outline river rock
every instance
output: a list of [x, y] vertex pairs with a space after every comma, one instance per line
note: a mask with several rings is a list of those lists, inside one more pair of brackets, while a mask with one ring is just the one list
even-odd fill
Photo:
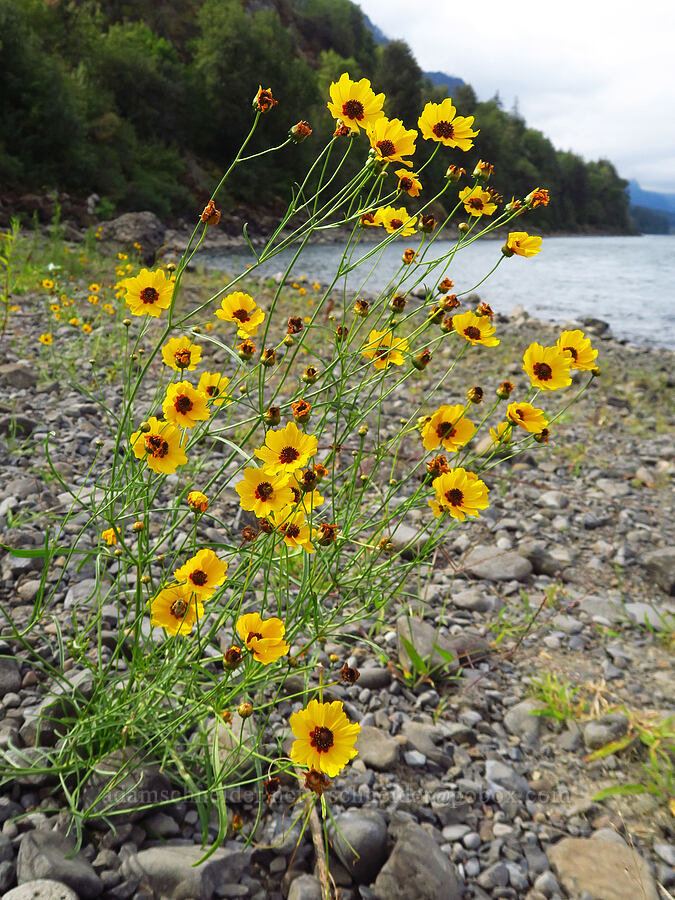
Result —
[[374, 892], [378, 900], [463, 900], [463, 887], [455, 866], [439, 848], [427, 832], [417, 824], [410, 823], [400, 829], [394, 849], [375, 881]]
[[655, 883], [647, 865], [633, 848], [613, 842], [581, 838], [566, 838], [547, 850], [548, 857], [563, 887], [573, 896], [578, 896], [586, 890], [595, 900], [623, 900], [634, 897], [644, 900], [659, 900]]
[[78, 900], [78, 894], [64, 883], [49, 879], [37, 879], [26, 882], [7, 892], [3, 896], [3, 900]]
[[508, 732], [522, 738], [530, 745], [536, 744], [543, 726], [543, 719], [541, 715], [537, 715], [536, 711], [546, 708], [544, 703], [534, 698], [529, 698], [510, 708], [504, 717], [504, 724]]
[[15, 389], [29, 389], [35, 387], [38, 382], [38, 375], [36, 367], [22, 362], [13, 362], [0, 365], [0, 387]]
[[660, 548], [645, 555], [643, 562], [647, 572], [656, 583], [666, 594], [675, 595], [675, 547], [669, 548]]
[[0, 657], [0, 698], [4, 697], [6, 694], [18, 691], [21, 686], [21, 677], [19, 668], [15, 659], [8, 657]]
[[419, 619], [402, 616], [397, 621], [397, 636], [399, 660], [404, 668], [413, 673], [414, 666], [404, 642], [409, 642], [421, 658], [430, 665], [436, 677], [451, 676], [456, 674], [462, 664], [473, 663], [485, 658], [490, 652], [490, 645], [482, 636], [468, 630], [459, 635], [448, 637], [442, 634], [429, 623]]
[[164, 242], [166, 231], [165, 227], [155, 214], [149, 211], [126, 213], [114, 219], [100, 225], [100, 239], [102, 245], [108, 244], [113, 249], [133, 252], [135, 243], [139, 243], [144, 261], [150, 263]]
[[251, 850], [244, 849], [243, 845], [231, 842], [213, 852], [206, 860], [197, 865], [206, 852], [198, 846], [178, 845], [169, 844], [146, 849], [125, 858], [119, 871], [127, 879], [135, 877], [149, 884], [157, 897], [198, 898], [202, 900], [210, 900], [223, 883], [238, 884], [250, 861]]
[[293, 880], [288, 891], [287, 900], [323, 900], [323, 894], [319, 880], [313, 876], [308, 874], [302, 874]]
[[[148, 762], [136, 748], [128, 747], [114, 751], [99, 761], [92, 773], [85, 782], [81, 798], [82, 806], [87, 809], [90, 816], [105, 816], [113, 818], [116, 825], [122, 822], [132, 822], [144, 817], [155, 804], [168, 800], [171, 795], [171, 787], [169, 781], [161, 772], [158, 765]], [[125, 774], [119, 775], [123, 769]]]
[[628, 729], [628, 720], [625, 715], [618, 713], [608, 714], [596, 720], [588, 722], [584, 727], [583, 734], [585, 746], [590, 750], [595, 750], [600, 748], [613, 741], [617, 740], [626, 734]]
[[377, 876], [387, 857], [387, 825], [385, 819], [378, 811], [370, 809], [349, 810], [335, 817], [335, 824], [330, 824], [328, 833], [335, 853], [355, 881], [360, 884], [370, 884]]
[[362, 726], [356, 742], [356, 748], [358, 752], [358, 757], [368, 768], [384, 771], [388, 771], [395, 767], [398, 762], [400, 745], [385, 732], [375, 726]]
[[518, 552], [509, 550], [502, 550], [496, 547], [484, 545], [478, 545], [466, 554], [463, 563], [465, 571], [477, 577], [492, 581], [525, 581], [532, 572], [532, 566], [528, 559], [522, 556]]
[[20, 885], [38, 879], [46, 879], [63, 883], [77, 893], [82, 900], [99, 897], [103, 891], [102, 882], [91, 865], [80, 853], [72, 855], [76, 844], [60, 833], [51, 831], [30, 831], [25, 834], [21, 841], [17, 861], [17, 880]]

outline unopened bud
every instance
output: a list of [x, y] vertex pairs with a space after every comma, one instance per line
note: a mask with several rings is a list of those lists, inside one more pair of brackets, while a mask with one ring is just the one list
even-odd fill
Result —
[[139, 533], [143, 531], [145, 527], [144, 522], [139, 520], [135, 522], [134, 521], [132, 528], [134, 532]]
[[267, 425], [271, 426], [275, 426], [279, 424], [281, 417], [280, 412], [280, 408], [275, 406], [270, 406], [266, 411], [263, 417]]
[[240, 664], [242, 657], [241, 648], [233, 644], [223, 655], [223, 664], [225, 669], [229, 670], [233, 670]]
[[469, 227], [470, 227], [467, 223], [463, 222], [458, 224], [458, 230], [463, 234], [467, 233], [469, 231]]
[[253, 713], [253, 705], [249, 702], [242, 702], [238, 707], [237, 711], [239, 715], [242, 719], [246, 719], [251, 717]]
[[514, 389], [514, 385], [509, 381], [503, 381], [499, 386], [496, 391], [497, 396], [501, 399], [505, 400], [509, 398]]
[[275, 365], [277, 360], [277, 352], [275, 348], [268, 348], [263, 351], [261, 358], [261, 364], [265, 367], [271, 367]]
[[478, 404], [482, 402], [484, 396], [484, 392], [482, 388], [478, 386], [472, 386], [467, 392], [467, 398], [470, 402], [474, 404]]
[[432, 360], [432, 356], [429, 350], [424, 350], [412, 359], [412, 364], [414, 368], [420, 371], [424, 370]]
[[445, 174], [445, 178], [454, 183], [458, 181], [463, 175], [466, 175], [466, 171], [464, 169], [453, 164], [448, 167]]
[[307, 139], [312, 133], [311, 127], [307, 121], [302, 120], [289, 129], [289, 136], [294, 143], [300, 143]]
[[304, 382], [308, 384], [312, 384], [316, 382], [319, 376], [317, 369], [313, 366], [308, 366], [303, 373], [301, 377]]

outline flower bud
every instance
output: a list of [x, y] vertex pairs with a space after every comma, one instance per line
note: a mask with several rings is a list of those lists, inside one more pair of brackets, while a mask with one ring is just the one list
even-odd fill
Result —
[[258, 91], [252, 102], [253, 109], [260, 113], [264, 113], [268, 111], [279, 103], [273, 97], [271, 89], [264, 89], [260, 85]]
[[509, 258], [515, 255], [515, 251], [510, 248], [507, 243], [500, 249], [504, 257]]
[[303, 492], [308, 493], [312, 492], [316, 486], [319, 480], [316, 470], [312, 469], [308, 469], [302, 473], [301, 484], [301, 488]]
[[401, 313], [404, 311], [407, 301], [405, 296], [397, 294], [392, 299], [389, 304], [392, 311], [396, 313]]
[[446, 316], [442, 321], [440, 326], [442, 331], [446, 333], [450, 333], [454, 330], [453, 321], [453, 316]]
[[312, 384], [316, 382], [319, 376], [318, 370], [313, 366], [308, 366], [303, 373], [301, 377], [304, 382], [308, 384]]
[[438, 305], [433, 305], [429, 311], [427, 317], [431, 322], [437, 323], [441, 323], [443, 319], [444, 314], [444, 310], [442, 306]]
[[277, 360], [277, 352], [275, 348], [266, 348], [263, 352], [261, 358], [261, 364], [265, 367], [271, 367], [275, 365]]
[[234, 670], [240, 663], [242, 659], [242, 655], [240, 647], [233, 645], [223, 654], [223, 665], [226, 670]]
[[318, 483], [329, 475], [329, 471], [326, 466], [320, 463], [315, 463], [314, 468], [317, 478]]
[[137, 533], [139, 533], [143, 531], [145, 527], [144, 522], [139, 520], [135, 522], [134, 522], [132, 526], [133, 531]]
[[487, 182], [494, 173], [494, 166], [491, 164], [482, 160], [479, 160], [474, 169], [472, 174], [478, 181]]
[[131, 320], [127, 318], [125, 318], [122, 323], [124, 326], [128, 328], [131, 324]]
[[449, 294], [443, 295], [439, 298], [439, 305], [446, 311], [450, 311], [458, 308], [462, 305], [459, 300], [455, 294]]
[[448, 167], [445, 174], [445, 178], [449, 180], [450, 182], [455, 183], [464, 175], [466, 175], [466, 171], [462, 168], [453, 164]]
[[470, 226], [465, 222], [463, 222], [458, 224], [458, 229], [460, 233], [465, 234], [469, 231]]
[[415, 260], [417, 255], [414, 249], [406, 249], [403, 254], [402, 260], [405, 265], [411, 265]]
[[503, 400], [507, 400], [510, 396], [514, 389], [514, 385], [509, 381], [503, 381], [499, 386], [496, 391], [498, 397]]
[[292, 335], [302, 332], [303, 328], [303, 319], [299, 316], [291, 316], [288, 320], [287, 334]]
[[418, 230], [424, 233], [432, 233], [436, 226], [436, 221], [434, 216], [430, 214], [421, 214], [418, 223]]
[[260, 531], [256, 531], [253, 527], [249, 526], [245, 526], [242, 530], [241, 535], [242, 547], [244, 543], [251, 543], [255, 541]]
[[301, 425], [309, 421], [311, 414], [311, 405], [301, 398], [300, 400], [293, 402], [291, 405], [294, 417]]
[[220, 223], [221, 213], [216, 207], [212, 198], [208, 202], [201, 215], [201, 222], [211, 226], [216, 226]]
[[257, 350], [253, 341], [246, 339], [237, 346], [238, 356], [245, 361], [251, 360]]
[[242, 702], [238, 707], [237, 711], [239, 715], [242, 719], [246, 719], [251, 717], [253, 713], [253, 705], [249, 702]]
[[280, 408], [276, 406], [270, 406], [266, 411], [263, 417], [266, 424], [273, 427], [279, 424], [281, 417], [280, 412]]
[[286, 346], [291, 348], [294, 344], [294, 339], [292, 335], [291, 334], [287, 334], [283, 339], [282, 343]]
[[340, 527], [334, 524], [320, 523], [315, 540], [321, 546], [328, 546], [335, 542]]
[[441, 454], [427, 462], [426, 466], [428, 474], [434, 479], [442, 474], [450, 471], [450, 467], [445, 456]]
[[349, 331], [348, 327], [340, 325], [337, 325], [335, 332], [335, 337], [337, 342], [340, 342], [344, 340], [348, 337]]
[[432, 360], [432, 356], [429, 350], [426, 349], [413, 358], [412, 363], [413, 367], [419, 371], [424, 370]]
[[549, 429], [545, 428], [539, 433], [534, 435], [534, 439], [539, 443], [548, 444], [549, 440], [550, 433]]
[[358, 432], [357, 432], [359, 436], [364, 437], [368, 434], [368, 430], [369, 430], [367, 425], [363, 425], [359, 427]]
[[467, 398], [471, 403], [476, 404], [480, 404], [484, 397], [484, 392], [482, 388], [478, 386], [474, 386], [469, 388], [467, 392]]
[[369, 302], [364, 299], [357, 299], [354, 304], [352, 311], [357, 316], [365, 318], [369, 312]]
[[357, 668], [348, 666], [346, 662], [340, 670], [340, 679], [342, 683], [349, 685], [354, 685], [360, 676], [360, 672]]
[[321, 797], [324, 791], [331, 785], [331, 781], [323, 773], [319, 772], [313, 768], [305, 775], [305, 786], [308, 790]]
[[311, 127], [307, 121], [302, 120], [289, 129], [289, 136], [293, 142], [297, 144], [302, 142], [308, 138], [312, 133]]
[[448, 293], [454, 287], [454, 282], [450, 279], [446, 277], [439, 283], [438, 288], [439, 293]]
[[333, 135], [335, 137], [345, 137], [351, 135], [351, 129], [338, 120], [336, 128]]

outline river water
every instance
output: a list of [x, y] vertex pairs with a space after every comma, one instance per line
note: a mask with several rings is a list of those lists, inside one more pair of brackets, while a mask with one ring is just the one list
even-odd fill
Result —
[[[634, 344], [675, 348], [675, 236], [650, 235], [638, 237], [545, 237], [542, 252], [531, 259], [516, 257], [504, 259], [488, 280], [475, 289], [496, 311], [508, 313], [519, 303], [534, 317], [559, 322], [591, 316], [607, 321], [615, 335]], [[502, 241], [480, 240], [459, 251], [446, 273], [454, 282], [456, 293], [472, 290], [499, 258]], [[384, 287], [399, 267], [403, 248], [415, 246], [415, 240], [408, 238], [409, 243], [398, 241], [346, 276], [349, 289], [373, 293]], [[325, 284], [332, 280], [341, 250], [340, 245], [308, 245], [292, 270], [291, 277], [297, 280], [302, 277]], [[255, 260], [247, 251], [200, 254], [199, 263], [207, 267], [234, 273]], [[285, 270], [293, 255], [288, 251], [280, 254], [256, 270], [258, 274], [274, 275]], [[454, 244], [439, 240], [434, 246], [433, 259], [446, 255]], [[365, 244], [358, 252], [362, 255], [372, 250], [372, 245]], [[423, 280], [430, 285], [436, 276], [429, 273]]]

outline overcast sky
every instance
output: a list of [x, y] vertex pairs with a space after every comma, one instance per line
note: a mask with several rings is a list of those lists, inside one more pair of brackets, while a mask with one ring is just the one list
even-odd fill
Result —
[[448, 0], [357, 0], [364, 12], [389, 38], [406, 40], [424, 71], [440, 70], [459, 77], [473, 86], [480, 100], [490, 99], [498, 90], [506, 110], [511, 108], [516, 97], [519, 109], [529, 126], [539, 129], [550, 138], [557, 149], [574, 151], [587, 159], [610, 158], [623, 178], [635, 178], [646, 189], [675, 193], [675, 0], [565, 0], [553, 3], [548, 0], [534, 4], [492, 0], [464, 3]]

